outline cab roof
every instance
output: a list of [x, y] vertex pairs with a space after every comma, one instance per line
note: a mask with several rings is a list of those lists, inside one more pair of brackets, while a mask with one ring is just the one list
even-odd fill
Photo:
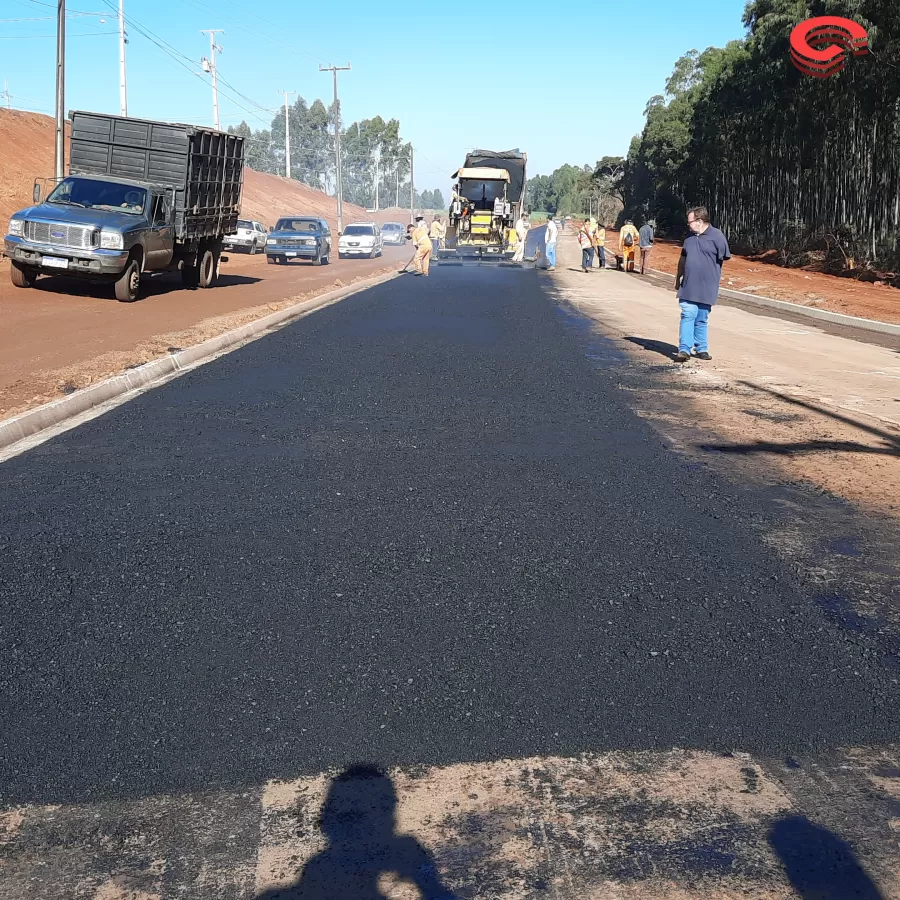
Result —
[[510, 177], [509, 172], [504, 169], [485, 167], [474, 167], [466, 168], [464, 167], [457, 170], [451, 177], [454, 178], [487, 181], [492, 181], [496, 180], [501, 181], [510, 182]]

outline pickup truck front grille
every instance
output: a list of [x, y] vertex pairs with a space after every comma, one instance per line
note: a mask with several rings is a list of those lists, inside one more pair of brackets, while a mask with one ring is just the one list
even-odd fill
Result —
[[28, 221], [25, 227], [25, 239], [35, 242], [81, 249], [90, 249], [99, 245], [96, 238], [97, 232], [93, 227], [60, 223], [52, 223]]

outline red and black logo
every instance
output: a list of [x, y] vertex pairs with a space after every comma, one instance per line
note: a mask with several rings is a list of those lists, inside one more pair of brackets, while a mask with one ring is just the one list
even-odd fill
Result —
[[793, 63], [798, 70], [813, 77], [825, 78], [843, 69], [848, 55], [860, 56], [868, 53], [868, 37], [864, 28], [852, 20], [840, 17], [826, 16], [805, 20], [794, 28], [790, 37], [790, 52]]

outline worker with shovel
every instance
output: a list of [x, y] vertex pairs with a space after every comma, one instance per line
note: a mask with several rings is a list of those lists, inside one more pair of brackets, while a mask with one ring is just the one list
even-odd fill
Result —
[[414, 274], [428, 276], [433, 247], [428, 228], [424, 221], [424, 217], [418, 216], [413, 230], [412, 237], [416, 250], [413, 260], [416, 270]]

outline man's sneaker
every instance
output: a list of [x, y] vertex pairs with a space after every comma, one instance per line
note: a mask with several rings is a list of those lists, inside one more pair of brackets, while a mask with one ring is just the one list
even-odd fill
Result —
[[708, 361], [712, 359], [712, 358], [709, 352], [703, 351], [696, 354], [697, 358], [701, 360]]
[[689, 361], [690, 357], [690, 354], [684, 351], [680, 351], [674, 355], [675, 362], [683, 363]]

